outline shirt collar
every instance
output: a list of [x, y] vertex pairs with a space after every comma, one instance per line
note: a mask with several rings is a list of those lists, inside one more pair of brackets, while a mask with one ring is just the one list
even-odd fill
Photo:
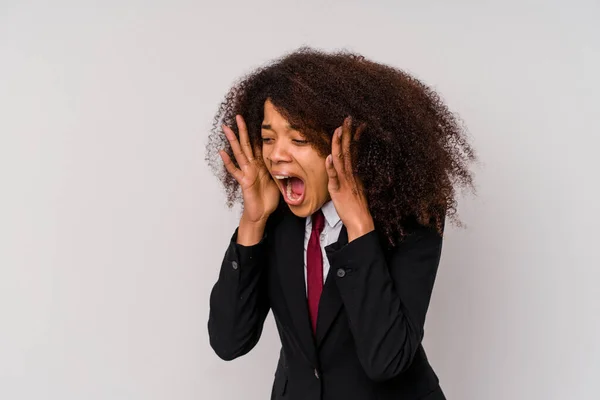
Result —
[[332, 200], [330, 200], [324, 204], [321, 209], [327, 223], [330, 227], [335, 227], [333, 226], [337, 225], [340, 220], [340, 218], [336, 210]]

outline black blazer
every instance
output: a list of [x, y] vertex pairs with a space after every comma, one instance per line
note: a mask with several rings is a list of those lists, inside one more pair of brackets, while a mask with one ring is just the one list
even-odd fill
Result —
[[416, 226], [400, 245], [387, 251], [375, 230], [348, 243], [346, 228], [342, 228], [338, 241], [325, 248], [330, 267], [320, 300], [316, 336], [312, 332], [308, 311], [304, 275], [304, 249], [305, 219], [296, 217], [285, 204], [270, 217], [262, 240], [258, 245], [246, 247], [236, 244], [237, 230], [231, 239], [223, 260], [218, 279], [211, 293], [208, 327], [211, 347], [223, 360], [232, 360], [249, 352], [259, 340], [267, 313], [272, 310], [282, 345], [279, 361], [275, 373], [271, 399], [310, 400], [368, 400], [372, 399], [435, 400], [445, 399], [422, 346], [423, 328], [442, 248], [442, 239], [434, 229]]

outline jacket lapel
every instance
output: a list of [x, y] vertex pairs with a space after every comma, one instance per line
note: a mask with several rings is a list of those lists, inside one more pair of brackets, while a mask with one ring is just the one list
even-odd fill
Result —
[[305, 219], [296, 216], [290, 212], [286, 212], [283, 218], [281, 228], [276, 234], [277, 264], [278, 273], [286, 302], [299, 340], [303, 351], [309, 361], [313, 365], [317, 365], [317, 358], [314, 338], [311, 327], [306, 296], [304, 269], [304, 249]]
[[[317, 346], [320, 346], [327, 334], [331, 326], [341, 309], [343, 304], [335, 280], [335, 275], [337, 272], [337, 268], [330, 264], [330, 266], [323, 289], [319, 303], [319, 309], [317, 322], [316, 339]], [[331, 245], [326, 247], [327, 253], [338, 250], [349, 242], [346, 228], [343, 225], [337, 242]], [[323, 257], [327, 257], [327, 254], [323, 254]]]

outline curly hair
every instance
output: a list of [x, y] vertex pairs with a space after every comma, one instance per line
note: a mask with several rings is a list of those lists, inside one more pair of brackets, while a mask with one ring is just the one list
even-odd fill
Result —
[[467, 139], [467, 133], [459, 117], [450, 111], [435, 91], [404, 71], [368, 60], [364, 56], [344, 50], [328, 53], [308, 47], [302, 47], [257, 69], [236, 82], [218, 108], [206, 149], [206, 161], [225, 187], [228, 207], [243, 200], [238, 183], [226, 172], [217, 154], [217, 149], [223, 149], [232, 157], [232, 150], [222, 131], [221, 124], [225, 124], [239, 134], [235, 122], [236, 113], [242, 115], [246, 122], [252, 147], [261, 146], [261, 127], [264, 103], [268, 99], [293, 127], [301, 132], [321, 155], [325, 156], [331, 152], [330, 144], [333, 132], [347, 116], [352, 116], [353, 130], [361, 124], [366, 124], [359, 138], [351, 142], [353, 172], [361, 181], [376, 228], [389, 245], [394, 246], [404, 238], [407, 225], [415, 223], [436, 228], [441, 235], [446, 216], [457, 225], [461, 225], [457, 215], [457, 189], [474, 189], [472, 173], [469, 168], [470, 163], [476, 161], [476, 154]]

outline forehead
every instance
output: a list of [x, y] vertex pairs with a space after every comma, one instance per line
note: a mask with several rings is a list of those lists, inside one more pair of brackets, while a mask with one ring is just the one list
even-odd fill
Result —
[[262, 124], [262, 129], [278, 131], [284, 132], [294, 130], [294, 129], [287, 120], [275, 107], [268, 99], [264, 105], [264, 116]]
[[268, 99], [267, 99], [264, 104], [264, 118], [265, 120], [276, 119], [280, 119], [285, 120], [285, 118], [281, 115], [272, 102]]

